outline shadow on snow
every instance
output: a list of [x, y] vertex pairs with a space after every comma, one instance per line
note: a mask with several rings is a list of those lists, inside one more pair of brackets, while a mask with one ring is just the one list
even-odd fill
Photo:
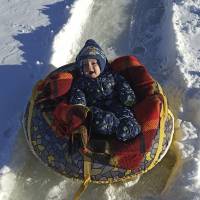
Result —
[[50, 70], [49, 61], [51, 54], [51, 49], [54, 35], [58, 33], [62, 27], [66, 22], [70, 15], [69, 10], [66, 9], [66, 5], [70, 6], [74, 1], [62, 1], [50, 5], [46, 5], [41, 9], [41, 13], [48, 16], [49, 21], [49, 25], [39, 27], [31, 33], [21, 33], [12, 37], [22, 44], [19, 48], [23, 53], [22, 56], [24, 61], [19, 65], [0, 65], [0, 79], [1, 91], [0, 95], [1, 103], [0, 114], [1, 112], [0, 119], [1, 124], [0, 131], [1, 138], [0, 147], [0, 168], [8, 162], [10, 158], [10, 154], [12, 146], [17, 134], [17, 129], [13, 133], [12, 126], [14, 126], [13, 121], [19, 121], [16, 123], [20, 125], [18, 113], [23, 112], [26, 104], [31, 93], [32, 88], [35, 82], [45, 75], [45, 73]]

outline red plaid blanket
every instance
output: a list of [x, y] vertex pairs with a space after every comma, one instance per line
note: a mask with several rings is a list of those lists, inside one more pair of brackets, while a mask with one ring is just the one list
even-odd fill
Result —
[[116, 140], [111, 143], [114, 149], [113, 161], [114, 161], [116, 166], [128, 169], [133, 169], [138, 167], [143, 159], [144, 155], [150, 148], [153, 140], [155, 136], [158, 129], [160, 118], [160, 111], [162, 102], [159, 94], [157, 94], [156, 83], [150, 75], [142, 64], [138, 61], [136, 57], [130, 56], [124, 56], [126, 57], [121, 57], [112, 62], [112, 68], [116, 71], [122, 74], [128, 81], [131, 86], [135, 92], [139, 102], [138, 104], [134, 106], [133, 111], [136, 118], [138, 122], [141, 126], [142, 130], [139, 136], [130, 143], [122, 143]]

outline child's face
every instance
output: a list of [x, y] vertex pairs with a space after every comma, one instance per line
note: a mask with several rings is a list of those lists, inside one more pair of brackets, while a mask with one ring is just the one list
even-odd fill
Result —
[[97, 78], [100, 74], [101, 73], [100, 68], [96, 59], [87, 59], [83, 60], [83, 71], [86, 76], [92, 78]]

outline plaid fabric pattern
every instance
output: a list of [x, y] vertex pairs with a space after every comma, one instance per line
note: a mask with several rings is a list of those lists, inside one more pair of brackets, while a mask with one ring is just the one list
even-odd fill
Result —
[[115, 165], [117, 167], [128, 169], [134, 169], [138, 167], [143, 159], [145, 153], [149, 151], [158, 128], [159, 128], [160, 112], [162, 100], [157, 92], [155, 85], [155, 81], [153, 79], [149, 74], [143, 65], [138, 61], [136, 57], [130, 56], [125, 56], [117, 59], [111, 64], [113, 69], [118, 72], [125, 77], [135, 92], [136, 95], [139, 99], [139, 104], [135, 105], [133, 111], [136, 118], [141, 127], [141, 132], [132, 142], [128, 143], [120, 143], [116, 140], [112, 141], [112, 146], [114, 150], [112, 161]]
[[50, 75], [52, 76], [47, 76], [47, 78], [42, 81], [37, 88], [40, 93], [36, 100], [37, 103], [49, 100], [54, 100], [58, 97], [60, 97], [67, 94], [71, 87], [73, 81], [73, 77], [71, 73], [65, 72], [59, 72], [57, 73]]
[[66, 137], [71, 137], [72, 132], [76, 130], [82, 125], [83, 125], [87, 116], [87, 112], [90, 110], [86, 107], [77, 105], [70, 105], [64, 102], [62, 102], [58, 104], [52, 114], [53, 116], [53, 120], [51, 125], [57, 135], [58, 136], [63, 138]]

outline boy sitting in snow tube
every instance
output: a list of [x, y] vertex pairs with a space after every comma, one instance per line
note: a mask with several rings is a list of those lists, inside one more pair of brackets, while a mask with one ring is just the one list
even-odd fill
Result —
[[[96, 156], [97, 148], [96, 144], [91, 142], [99, 136], [103, 136], [104, 142], [108, 141], [111, 149], [109, 153], [108, 159], [104, 160], [107, 164], [121, 168], [130, 169], [138, 169], [147, 152], [150, 150], [153, 140], [158, 132], [161, 116], [161, 110], [163, 103], [163, 96], [158, 89], [158, 85], [145, 68], [134, 56], [126, 56], [115, 59], [111, 64], [108, 63], [104, 53], [97, 43], [92, 40], [88, 40], [83, 48], [78, 55], [74, 64], [75, 68], [71, 71], [67, 68], [69, 65], [64, 66], [50, 74], [37, 88], [42, 93], [37, 98], [36, 102], [41, 103], [45, 106], [49, 117], [48, 124], [54, 131], [57, 136], [71, 139], [73, 147], [76, 136], [82, 141], [83, 147], [81, 150], [89, 156]], [[48, 100], [53, 101], [55, 106], [52, 111], [49, 108]], [[99, 152], [105, 155], [107, 149], [101, 148]], [[93, 116], [91, 124], [90, 112]], [[91, 137], [89, 142], [88, 131]], [[135, 100], [135, 95], [137, 98], [137, 103]]]
[[87, 40], [84, 46], [81, 50], [76, 58], [76, 62], [78, 67], [79, 74], [78, 78], [74, 80], [71, 91], [69, 102], [71, 104], [80, 104], [89, 107], [92, 114], [92, 132], [97, 134], [106, 136], [110, 135], [115, 135], [118, 140], [124, 142], [134, 138], [141, 132], [141, 128], [134, 116], [132, 111], [130, 110], [136, 102], [136, 98], [134, 92], [124, 77], [117, 73], [112, 70], [103, 51], [100, 47], [95, 41], [90, 39], [91, 40]]

